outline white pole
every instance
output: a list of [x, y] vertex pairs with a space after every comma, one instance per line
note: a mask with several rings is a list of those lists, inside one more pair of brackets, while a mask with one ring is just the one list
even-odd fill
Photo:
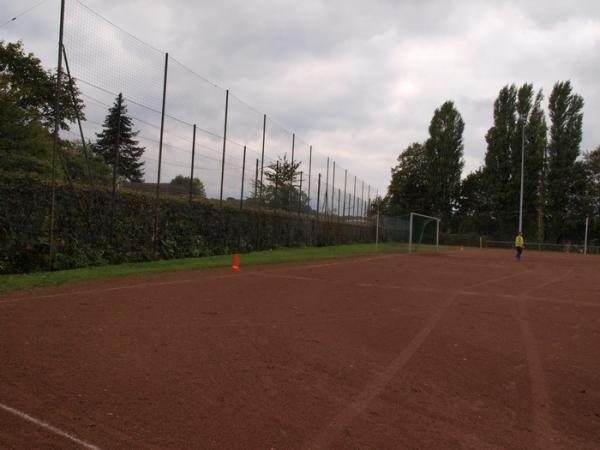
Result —
[[413, 213], [410, 213], [409, 226], [409, 254], [412, 253], [412, 236], [413, 218]]
[[439, 252], [439, 234], [440, 224], [440, 220], [437, 220], [436, 223], [436, 252]]
[[377, 207], [376, 226], [376, 251], [378, 251], [378, 247], [379, 229], [379, 203], [378, 201]]
[[589, 218], [590, 217], [586, 217], [585, 225], [585, 229], [584, 248], [584, 255], [587, 255], [587, 250], [588, 236]]

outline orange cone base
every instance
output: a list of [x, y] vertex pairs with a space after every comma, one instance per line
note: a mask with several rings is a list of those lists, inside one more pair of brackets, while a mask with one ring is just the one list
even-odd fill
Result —
[[230, 270], [232, 272], [240, 272], [239, 255], [235, 254], [233, 258], [233, 263]]

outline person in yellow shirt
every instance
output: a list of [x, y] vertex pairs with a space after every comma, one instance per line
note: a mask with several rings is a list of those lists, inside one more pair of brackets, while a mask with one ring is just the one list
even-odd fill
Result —
[[520, 261], [524, 246], [524, 239], [522, 233], [523, 232], [519, 232], [515, 240], [516, 255], [516, 259]]

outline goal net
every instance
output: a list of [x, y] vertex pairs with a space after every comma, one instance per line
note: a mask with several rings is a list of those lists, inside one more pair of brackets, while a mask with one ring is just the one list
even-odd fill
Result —
[[440, 219], [438, 218], [417, 213], [411, 212], [409, 216], [409, 225], [408, 248], [409, 253], [420, 251], [439, 251], [439, 231]]

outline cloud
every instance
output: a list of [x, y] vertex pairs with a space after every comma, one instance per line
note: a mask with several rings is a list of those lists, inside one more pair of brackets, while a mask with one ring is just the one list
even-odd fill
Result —
[[[492, 121], [492, 105], [497, 92], [504, 84], [530, 82], [548, 96], [555, 81], [569, 79], [586, 101], [582, 150], [600, 145], [600, 132], [597, 128], [600, 94], [596, 80], [600, 65], [597, 57], [600, 39], [600, 4], [595, 1], [542, 0], [485, 2], [461, 0], [401, 1], [324, 1], [226, 0], [218, 2], [139, 0], [89, 0], [89, 6], [137, 37], [170, 54], [199, 74], [230, 90], [254, 108], [233, 103], [238, 126], [231, 125], [236, 140], [244, 140], [255, 151], [260, 145], [261, 111], [285, 126], [282, 130], [273, 125], [271, 149], [282, 152], [289, 147], [291, 129], [304, 141], [383, 192], [387, 187], [390, 171], [400, 151], [415, 141], [425, 141], [432, 112], [446, 100], [454, 100], [466, 123], [465, 134], [465, 174], [482, 165], [486, 146], [484, 136]], [[89, 77], [115, 91], [121, 83], [143, 99], [156, 104], [161, 65], [129, 40], [130, 49], [107, 45], [112, 36], [84, 15], [73, 0], [66, 3], [77, 15], [82, 30], [94, 37], [87, 46], [73, 37], [71, 43], [81, 45], [83, 52], [73, 59], [82, 71], [87, 63]], [[203, 123], [211, 132], [222, 133], [223, 93], [174, 67], [169, 108], [189, 123]], [[19, 37], [51, 66], [55, 64], [56, 20], [56, 3], [49, 2], [44, 14], [35, 12], [0, 30], [2, 39]], [[22, 8], [20, 0], [7, 0], [6, 10], [17, 12]], [[188, 125], [178, 124], [177, 132], [189, 133]], [[120, 61], [119, 67], [107, 65], [111, 58]], [[139, 63], [128, 51], [142, 58]]]

